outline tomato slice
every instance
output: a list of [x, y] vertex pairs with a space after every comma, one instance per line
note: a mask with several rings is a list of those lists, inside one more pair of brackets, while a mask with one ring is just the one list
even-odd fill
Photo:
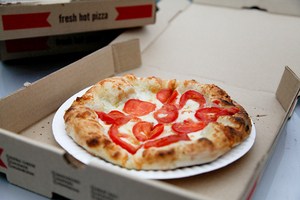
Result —
[[170, 144], [175, 143], [179, 141], [190, 141], [190, 139], [187, 134], [180, 134], [176, 135], [172, 135], [160, 138], [155, 140], [149, 141], [144, 144], [144, 148], [147, 149], [151, 147], [162, 147]]
[[226, 108], [220, 112], [219, 111], [218, 116], [227, 115], [233, 115], [237, 113], [237, 111], [238, 113], [240, 109], [236, 107], [232, 106], [233, 107]]
[[206, 101], [202, 94], [200, 94], [200, 93], [193, 90], [188, 90], [190, 91], [186, 91], [181, 97], [179, 102], [179, 106], [180, 108], [184, 107], [186, 103], [188, 100], [192, 100], [198, 103], [199, 103], [199, 108], [203, 108], [205, 106], [206, 102]]
[[100, 119], [108, 124], [112, 124], [114, 121], [116, 119], [103, 112], [97, 111], [95, 111], [98, 116]]
[[140, 122], [139, 122], [134, 125], [132, 130], [135, 137], [140, 141], [145, 141], [147, 140], [149, 135], [150, 135], [152, 127], [152, 124], [150, 122], [142, 121]]
[[203, 108], [196, 111], [195, 116], [198, 120], [203, 121], [209, 122], [213, 122], [217, 120], [219, 116], [228, 115], [232, 115], [238, 112], [239, 110], [238, 108], [234, 107], [225, 108], [221, 107], [212, 107], [208, 108]]
[[139, 148], [137, 148], [126, 142], [121, 139], [121, 137], [125, 137], [121, 135], [124, 135], [118, 131], [119, 125], [115, 124], [113, 124], [110, 128], [108, 132], [108, 133], [110, 137], [113, 141], [115, 143], [120, 146], [124, 149], [128, 151], [129, 153], [134, 154], [136, 153]]
[[208, 123], [204, 122], [195, 122], [191, 119], [189, 117], [189, 119], [182, 121], [184, 122], [174, 123], [172, 126], [172, 130], [178, 133], [182, 133], [186, 134], [188, 133], [195, 132], [199, 131], [203, 129], [207, 126]]
[[208, 108], [203, 108], [196, 111], [195, 116], [197, 119], [201, 121], [212, 122], [216, 121], [219, 116], [218, 113], [223, 110], [225, 109], [221, 107], [210, 107]]
[[157, 137], [162, 133], [163, 133], [164, 129], [164, 125], [162, 124], [158, 124], [154, 126], [151, 132], [151, 134], [150, 134], [148, 139], [153, 139]]
[[174, 121], [178, 118], [178, 111], [176, 106], [175, 105], [171, 105], [167, 104], [165, 105], [154, 113], [154, 118], [160, 123], [170, 123]]
[[172, 89], [164, 89], [160, 90], [156, 95], [156, 97], [161, 103], [165, 104], [167, 102], [171, 95], [173, 91]]
[[156, 106], [155, 104], [149, 102], [143, 101], [136, 99], [131, 99], [127, 101], [124, 106], [124, 112], [127, 112], [125, 113], [130, 114], [136, 116], [142, 116], [146, 115], [155, 110]]
[[134, 125], [132, 130], [135, 137], [140, 141], [145, 141], [149, 139], [153, 139], [160, 135], [163, 131], [164, 129], [164, 125], [162, 124], [157, 124], [157, 125], [153, 127], [152, 123], [144, 121], [141, 121]]
[[178, 92], [177, 90], [174, 90], [171, 95], [169, 99], [168, 104], [175, 104], [176, 98], [177, 100]]
[[[106, 123], [108, 124], [112, 124], [118, 119], [123, 118], [121, 119], [127, 122], [124, 122], [126, 123], [132, 118], [129, 116], [127, 116], [121, 112], [116, 110], [114, 110], [112, 111], [111, 112], [107, 114], [103, 112], [97, 111], [95, 111], [100, 119]], [[121, 120], [117, 120], [120, 122], [117, 123], [124, 123], [122, 122], [121, 121]]]

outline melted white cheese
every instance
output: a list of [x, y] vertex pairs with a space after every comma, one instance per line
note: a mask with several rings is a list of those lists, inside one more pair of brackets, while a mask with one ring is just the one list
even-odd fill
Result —
[[[137, 92], [134, 94], [130, 95], [129, 99], [137, 99], [153, 103], [156, 105], [156, 109], [152, 112], [147, 115], [139, 117], [142, 121], [146, 121], [152, 123], [154, 127], [158, 123], [154, 117], [153, 118], [153, 113], [161, 108], [164, 105], [160, 101], [156, 99], [156, 94], [148, 91], [146, 92]], [[188, 100], [183, 108], [179, 112], [178, 118], [172, 123], [184, 122], [184, 120], [191, 119], [196, 122], [198, 122], [194, 115], [196, 111], [200, 107], [198, 103], [192, 100]], [[117, 110], [124, 113], [123, 110], [125, 104], [128, 99], [120, 102], [116, 105], [112, 105], [108, 102], [104, 102], [105, 110], [106, 114], [112, 110]], [[119, 132], [129, 134], [130, 136], [135, 138], [132, 132], [132, 128], [137, 123], [134, 121], [130, 121], [124, 125], [119, 128]], [[156, 139], [174, 134], [170, 124], [166, 124], [164, 127], [164, 132], [158, 137], [154, 139]], [[187, 134], [191, 140], [196, 140], [202, 137], [201, 130], [197, 132]], [[108, 130], [111, 125], [106, 125], [103, 121], [99, 120], [100, 124], [106, 129], [106, 135]], [[132, 143], [129, 138], [122, 138], [125, 142]], [[163, 115], [158, 117], [164, 117], [166, 114], [161, 114]], [[179, 103], [179, 98], [177, 98], [177, 103]], [[178, 96], [180, 97], [180, 93]]]

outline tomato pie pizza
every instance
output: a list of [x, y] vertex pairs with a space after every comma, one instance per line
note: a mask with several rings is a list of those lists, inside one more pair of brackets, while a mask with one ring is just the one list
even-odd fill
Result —
[[243, 142], [249, 135], [252, 129], [251, 120], [243, 107], [236, 102], [223, 90], [215, 85], [201, 84], [194, 80], [179, 81], [174, 79], [163, 79], [156, 77], [138, 78], [131, 74], [127, 74], [122, 77], [113, 77], [102, 80], [93, 86], [82, 96], [77, 98], [65, 112], [64, 118], [67, 134], [79, 145], [92, 154], [112, 163], [128, 169], [147, 170], [166, 170], [206, 163], [215, 160], [226, 153], [235, 146]]

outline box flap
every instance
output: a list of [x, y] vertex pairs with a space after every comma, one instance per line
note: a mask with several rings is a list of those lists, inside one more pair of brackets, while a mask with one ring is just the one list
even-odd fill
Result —
[[[286, 66], [282, 77], [280, 83], [276, 92], [276, 96], [278, 100], [286, 111], [294, 104], [296, 104], [300, 89], [300, 80], [298, 76], [287, 66]], [[293, 112], [293, 109], [290, 111]]]
[[[139, 47], [139, 43], [137, 39], [134, 39], [123, 43], [111, 45], [97, 51], [72, 64], [53, 73], [27, 86], [12, 94], [5, 97], [0, 100], [0, 127], [15, 132], [19, 132], [55, 110], [67, 99], [78, 91], [84, 88], [94, 84], [99, 81], [110, 76], [114, 75], [117, 70], [118, 72], [139, 66], [141, 62]], [[26, 107], [28, 112], [23, 111], [24, 106]], [[65, 77], [70, 77], [67, 82], [65, 81]], [[64, 86], [64, 90], [58, 90], [63, 86]], [[28, 95], [29, 92], [32, 95]], [[121, 51], [125, 49], [126, 51]]]

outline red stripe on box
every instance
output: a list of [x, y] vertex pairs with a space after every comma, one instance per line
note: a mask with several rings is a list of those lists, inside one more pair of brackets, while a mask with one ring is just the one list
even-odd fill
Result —
[[24, 14], [6, 15], [2, 15], [3, 29], [4, 31], [13, 30], [25, 29], [36, 28], [51, 27], [51, 25], [47, 20], [50, 14], [50, 12], [45, 12], [43, 13], [36, 13]]
[[23, 52], [34, 51], [47, 50], [51, 48], [47, 45], [47, 42], [49, 38], [48, 36], [44, 37], [28, 38], [22, 39], [6, 40], [5, 42], [7, 53], [14, 53]]
[[129, 6], [123, 7], [116, 7], [116, 9], [119, 14], [115, 20], [117, 21], [120, 20], [136, 19], [141, 18], [148, 18], [152, 17], [152, 6], [151, 4], [149, 5]]
[[[0, 159], [0, 166], [6, 168], [7, 168], [3, 161]], [[0, 148], [0, 157], [1, 155], [3, 151], [4, 150]]]

